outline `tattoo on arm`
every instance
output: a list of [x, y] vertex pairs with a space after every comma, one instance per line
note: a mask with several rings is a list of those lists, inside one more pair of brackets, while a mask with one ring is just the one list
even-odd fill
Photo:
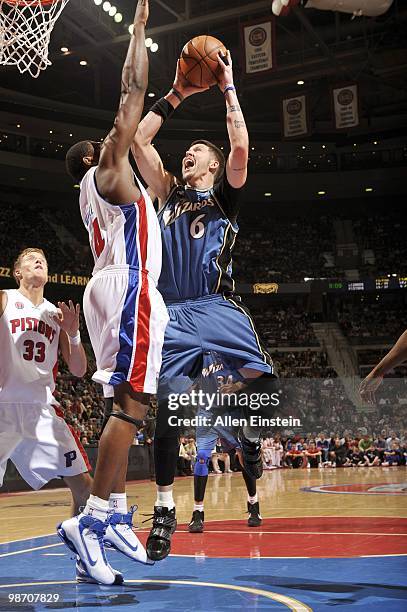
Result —
[[240, 168], [232, 168], [233, 171], [241, 171], [246, 170], [247, 166]]
[[237, 105], [232, 105], [227, 108], [227, 113], [240, 112], [241, 112], [241, 108]]
[[234, 127], [237, 129], [239, 129], [245, 126], [245, 122], [241, 120], [234, 120]]

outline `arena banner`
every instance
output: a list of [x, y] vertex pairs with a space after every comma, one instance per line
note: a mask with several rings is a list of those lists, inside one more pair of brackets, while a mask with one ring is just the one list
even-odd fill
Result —
[[309, 131], [308, 127], [307, 104], [306, 95], [300, 95], [295, 97], [287, 98], [282, 98], [282, 110], [283, 132], [284, 138], [294, 138], [308, 135]]
[[279, 287], [278, 283], [255, 283], [253, 286], [253, 293], [276, 293], [279, 291]]
[[[53, 273], [48, 275], [48, 283], [53, 284], [75, 285], [85, 287], [88, 283], [91, 277], [72, 274], [60, 273]], [[5, 278], [12, 278], [12, 269], [9, 267], [0, 267], [0, 277]]]
[[357, 84], [352, 84], [333, 89], [333, 99], [335, 123], [335, 129], [346, 129], [356, 127], [359, 125], [359, 113], [358, 90]]
[[274, 20], [270, 19], [265, 21], [246, 24], [242, 26], [242, 34], [245, 59], [245, 74], [249, 75], [261, 73], [262, 75], [267, 72], [272, 70], [275, 65], [275, 52]]

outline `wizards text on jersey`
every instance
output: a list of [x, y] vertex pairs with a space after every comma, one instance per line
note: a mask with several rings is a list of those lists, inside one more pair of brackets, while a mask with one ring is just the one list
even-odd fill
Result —
[[158, 215], [160, 224], [163, 253], [162, 269], [158, 287], [165, 301], [193, 299], [211, 294], [233, 291], [234, 285], [232, 277], [232, 251], [238, 229], [237, 225], [229, 220], [223, 209], [217, 186], [203, 190], [194, 189], [175, 184]]

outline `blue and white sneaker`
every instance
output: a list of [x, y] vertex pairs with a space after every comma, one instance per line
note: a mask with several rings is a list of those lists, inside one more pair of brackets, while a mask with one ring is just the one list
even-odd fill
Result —
[[63, 521], [57, 528], [57, 532], [62, 541], [80, 558], [84, 567], [89, 575], [96, 583], [110, 585], [117, 584], [121, 584], [120, 580], [109, 565], [106, 558], [103, 541], [106, 530], [106, 523], [89, 515], [82, 514]]
[[104, 544], [106, 548], [112, 548], [122, 553], [134, 561], [150, 565], [155, 564], [148, 557], [145, 549], [134, 532], [133, 527], [132, 518], [137, 506], [132, 506], [127, 514], [123, 514], [116, 512], [108, 516], [106, 532], [104, 538]]
[[[89, 574], [86, 569], [86, 568], [78, 556], [77, 555], [76, 566], [76, 581], [79, 583], [86, 583], [95, 584], [97, 583]], [[115, 584], [121, 584], [124, 582], [124, 578], [122, 574], [113, 568], [108, 564], [110, 568], [115, 575], [116, 576], [116, 580]]]

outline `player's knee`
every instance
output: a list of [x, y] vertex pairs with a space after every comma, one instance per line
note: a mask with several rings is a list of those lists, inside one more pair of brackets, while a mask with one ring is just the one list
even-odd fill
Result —
[[194, 475], [199, 476], [208, 476], [208, 466], [209, 460], [211, 456], [211, 451], [207, 450], [199, 450], [197, 453], [196, 461], [194, 469]]

